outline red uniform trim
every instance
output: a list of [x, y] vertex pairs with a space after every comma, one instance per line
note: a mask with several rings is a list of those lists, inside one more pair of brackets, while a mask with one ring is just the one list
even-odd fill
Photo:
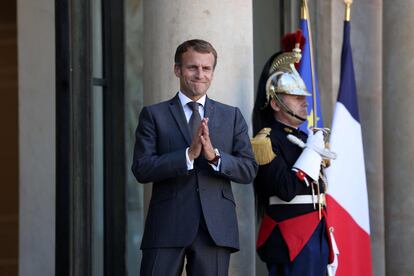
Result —
[[298, 255], [309, 240], [320, 222], [319, 218], [318, 211], [317, 211], [289, 219], [285, 220], [279, 224], [279, 228], [284, 239], [288, 247], [289, 251], [290, 260], [293, 261], [297, 255]]
[[258, 235], [258, 238], [256, 244], [256, 249], [257, 249], [264, 244], [270, 235], [277, 224], [277, 222], [272, 219], [272, 218], [265, 214], [262, 220]]
[[[269, 237], [276, 225], [278, 225], [283, 238], [287, 245], [289, 253], [290, 260], [293, 261], [307, 243], [320, 222], [318, 211], [316, 211], [285, 220], [281, 222], [277, 222], [267, 215], [264, 216], [259, 230], [258, 237], [256, 245], [256, 249], [263, 245]], [[330, 260], [333, 259], [332, 243], [330, 239], [329, 231], [326, 232], [330, 247]], [[322, 211], [323, 216], [326, 216], [325, 211]], [[328, 223], [326, 223], [328, 229]]]
[[303, 171], [299, 170], [296, 171], [296, 175], [301, 181], [305, 181], [306, 175]]

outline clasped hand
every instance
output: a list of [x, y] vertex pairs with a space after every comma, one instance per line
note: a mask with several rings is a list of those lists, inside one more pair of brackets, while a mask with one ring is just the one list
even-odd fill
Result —
[[212, 146], [209, 134], [208, 121], [210, 120], [207, 118], [203, 118], [197, 131], [195, 135], [192, 140], [192, 143], [189, 148], [188, 153], [190, 160], [193, 160], [197, 158], [202, 154], [206, 160], [210, 160], [214, 159], [215, 156], [214, 147]]

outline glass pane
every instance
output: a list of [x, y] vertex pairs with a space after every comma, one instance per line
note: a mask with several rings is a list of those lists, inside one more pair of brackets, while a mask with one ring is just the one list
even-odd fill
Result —
[[[92, 185], [92, 276], [100, 276], [104, 275], [104, 174], [103, 121], [103, 89], [99, 86], [93, 86], [92, 91], [92, 149], [93, 153], [92, 168], [92, 176], [93, 180]], [[102, 15], [101, 0], [92, 0], [91, 14], [92, 20], [92, 76], [99, 79], [102, 78], [103, 73], [102, 42]]]
[[103, 193], [104, 180], [103, 175], [103, 129], [102, 124], [103, 120], [102, 105], [102, 87], [93, 87], [93, 108], [92, 106], [93, 113], [93, 152], [92, 169], [93, 173], [92, 199], [92, 267], [93, 275], [99, 276], [103, 275], [103, 260], [104, 252], [103, 248], [104, 234], [104, 220], [103, 216], [104, 212]]

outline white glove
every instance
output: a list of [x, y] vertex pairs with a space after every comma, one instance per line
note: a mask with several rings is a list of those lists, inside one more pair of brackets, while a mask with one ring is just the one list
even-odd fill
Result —
[[310, 131], [306, 144], [306, 146], [301, 154], [293, 166], [293, 167], [302, 171], [305, 173], [315, 181], [317, 181], [319, 177], [320, 168], [322, 160], [322, 156], [318, 153], [317, 149], [324, 148], [324, 139], [322, 131], [318, 131], [314, 134]]
[[316, 151], [316, 150], [320, 148], [324, 148], [325, 146], [324, 138], [323, 133], [320, 129], [316, 133], [312, 133], [314, 132], [310, 130], [308, 134], [308, 138], [306, 142], [306, 147], [310, 148]]

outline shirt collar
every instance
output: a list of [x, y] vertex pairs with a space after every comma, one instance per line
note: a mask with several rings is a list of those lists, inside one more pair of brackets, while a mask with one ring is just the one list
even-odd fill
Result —
[[[185, 95], [185, 94], [180, 91], [178, 93], [179, 99], [183, 107], [189, 102], [190, 102], [194, 101], [192, 100]], [[197, 99], [197, 103], [201, 104], [204, 107], [206, 99], [206, 95], [203, 95], [198, 101]]]

